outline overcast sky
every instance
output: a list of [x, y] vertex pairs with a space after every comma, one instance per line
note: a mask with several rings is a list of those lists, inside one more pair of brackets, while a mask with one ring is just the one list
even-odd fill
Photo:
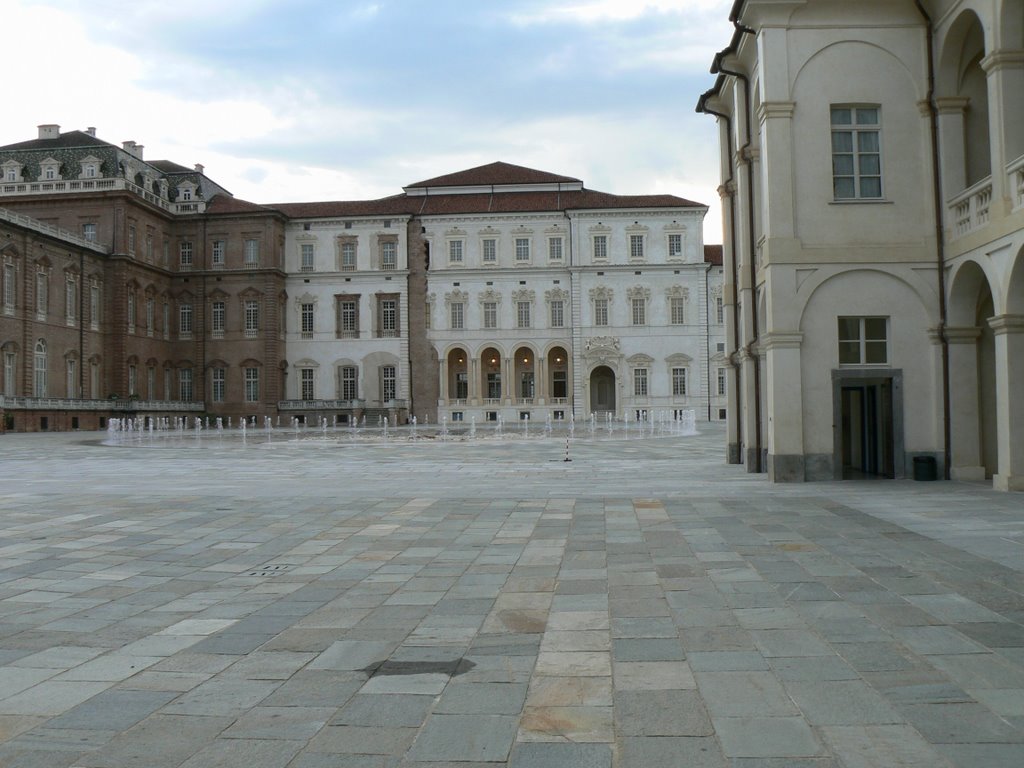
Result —
[[96, 126], [98, 138], [117, 144], [129, 139], [145, 145], [145, 158], [206, 165], [206, 173], [240, 198], [260, 203], [374, 198], [398, 193], [408, 183], [498, 160], [581, 178], [589, 188], [619, 194], [671, 193], [709, 205], [705, 242], [721, 242], [715, 120], [694, 111], [698, 95], [714, 84], [709, 62], [732, 36], [728, 16], [731, 0], [132, 0], [3, 0], [7, 76], [0, 145], [35, 138], [38, 123], [58, 123], [64, 131]]

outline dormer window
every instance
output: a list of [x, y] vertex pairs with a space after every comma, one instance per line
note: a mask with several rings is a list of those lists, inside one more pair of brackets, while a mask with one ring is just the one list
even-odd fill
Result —
[[78, 179], [92, 179], [100, 176], [100, 172], [101, 162], [99, 158], [91, 155], [79, 160], [81, 167], [81, 172]]
[[189, 187], [182, 187], [182, 201], [188, 201], [192, 200], [192, 189]]
[[23, 181], [22, 174], [23, 164], [10, 160], [2, 164], [2, 177], [5, 182], [19, 182]]

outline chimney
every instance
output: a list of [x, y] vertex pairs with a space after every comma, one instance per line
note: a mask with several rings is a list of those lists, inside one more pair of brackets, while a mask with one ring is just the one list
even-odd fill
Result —
[[195, 163], [194, 168], [195, 172], [202, 174], [204, 173], [204, 165], [199, 163]]
[[140, 160], [143, 160], [143, 154], [144, 146], [138, 144], [134, 141], [123, 141], [122, 146], [123, 150]]
[[86, 134], [92, 137], [96, 137], [96, 127], [92, 126], [89, 126], [85, 131]]
[[60, 126], [56, 124], [43, 124], [38, 126], [38, 139], [54, 139], [59, 138], [60, 132]]

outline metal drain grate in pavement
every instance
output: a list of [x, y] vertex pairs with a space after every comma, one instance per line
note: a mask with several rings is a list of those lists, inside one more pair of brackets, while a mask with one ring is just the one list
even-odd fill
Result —
[[293, 567], [289, 564], [279, 564], [270, 563], [248, 573], [249, 576], [262, 577], [271, 577], [279, 575]]

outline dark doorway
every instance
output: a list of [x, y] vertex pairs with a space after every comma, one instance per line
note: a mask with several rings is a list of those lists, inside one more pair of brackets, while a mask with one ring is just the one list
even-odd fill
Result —
[[844, 382], [840, 390], [841, 404], [841, 445], [842, 479], [854, 479], [868, 477], [894, 478], [894, 454], [893, 385], [891, 378], [881, 379], [865, 379], [854, 382]]
[[608, 366], [599, 366], [591, 373], [590, 382], [590, 403], [592, 412], [616, 410], [615, 381], [615, 374]]

